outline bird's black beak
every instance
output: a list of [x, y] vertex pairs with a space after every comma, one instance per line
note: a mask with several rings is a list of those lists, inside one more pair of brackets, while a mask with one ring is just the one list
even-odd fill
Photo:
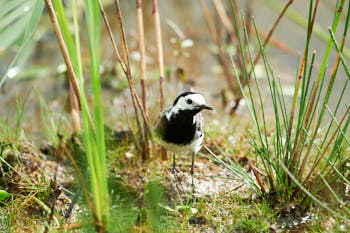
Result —
[[204, 109], [213, 110], [213, 108], [207, 105], [201, 105], [200, 104], [199, 109], [203, 110]]

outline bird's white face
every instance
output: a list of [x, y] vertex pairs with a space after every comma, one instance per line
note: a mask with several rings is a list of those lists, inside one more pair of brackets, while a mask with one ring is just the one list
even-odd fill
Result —
[[181, 110], [196, 110], [200, 111], [203, 109], [207, 109], [212, 110], [212, 108], [207, 105], [205, 99], [202, 95], [197, 93], [192, 93], [194, 94], [189, 94], [184, 96], [180, 96], [174, 105], [172, 111], [174, 113], [176, 113]]

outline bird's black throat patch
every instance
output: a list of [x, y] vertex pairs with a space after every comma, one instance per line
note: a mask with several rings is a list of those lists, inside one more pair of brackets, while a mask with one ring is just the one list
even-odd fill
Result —
[[190, 143], [193, 139], [195, 135], [196, 131], [196, 122], [193, 122], [193, 117], [201, 110], [180, 110], [177, 114], [173, 114], [170, 118], [166, 127], [165, 132], [164, 141], [180, 145], [185, 145]]

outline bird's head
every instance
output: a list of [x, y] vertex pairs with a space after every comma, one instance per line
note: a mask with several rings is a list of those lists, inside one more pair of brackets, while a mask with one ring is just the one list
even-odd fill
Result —
[[181, 94], [175, 99], [175, 100], [173, 104], [173, 112], [176, 113], [180, 111], [185, 112], [191, 113], [194, 115], [204, 109], [213, 110], [213, 108], [212, 108], [206, 104], [205, 98], [200, 94], [193, 92], [185, 92]]

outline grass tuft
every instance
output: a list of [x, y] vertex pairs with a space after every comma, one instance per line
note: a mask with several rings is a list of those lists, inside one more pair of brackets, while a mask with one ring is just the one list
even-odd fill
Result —
[[[339, 21], [344, 7], [345, 0], [338, 0], [334, 13], [333, 23], [331, 28], [327, 46], [316, 81], [311, 81], [315, 57], [315, 53], [312, 54], [311, 63], [308, 63], [309, 51], [309, 46], [318, 5], [318, 0], [315, 5], [312, 0], [309, 6], [308, 29], [304, 54], [296, 81], [292, 110], [288, 112], [280, 81], [276, 78], [265, 51], [254, 18], [252, 19], [258, 44], [262, 57], [268, 84], [268, 89], [273, 107], [274, 119], [274, 133], [268, 133], [267, 122], [267, 114], [264, 110], [264, 102], [259, 85], [255, 77], [254, 62], [249, 43], [245, 47], [241, 39], [249, 40], [244, 17], [241, 13], [244, 30], [244, 36], [240, 36], [239, 24], [234, 3], [231, 1], [232, 11], [243, 64], [243, 69], [247, 82], [247, 94], [239, 78], [237, 79], [242, 93], [248, 104], [248, 109], [255, 126], [255, 131], [249, 131], [250, 137], [250, 143], [256, 153], [256, 159], [261, 164], [258, 168], [263, 170], [269, 193], [275, 193], [279, 199], [288, 202], [302, 202], [307, 209], [310, 198], [329, 210], [325, 203], [321, 202], [319, 195], [324, 189], [329, 189], [334, 199], [341, 207], [343, 203], [340, 196], [331, 188], [331, 184], [340, 179], [344, 183], [345, 171], [340, 169], [346, 160], [342, 151], [349, 149], [347, 132], [350, 119], [349, 108], [342, 94], [348, 89], [347, 81], [336, 103], [336, 110], [332, 111], [328, 106], [330, 97], [336, 94], [333, 87], [337, 75], [337, 71], [340, 63], [347, 68], [342, 59], [342, 53], [346, 37], [350, 13], [348, 9], [341, 45], [337, 44], [334, 35], [337, 30]], [[327, 87], [325, 85], [327, 75], [326, 71], [332, 44], [336, 47], [338, 54]], [[333, 117], [329, 124], [325, 119], [325, 113], [327, 109]], [[249, 68], [245, 61], [250, 61], [254, 79], [250, 81]], [[345, 114], [341, 116], [336, 116], [339, 108], [346, 108]], [[235, 63], [232, 58], [232, 64], [238, 77], [239, 73]], [[223, 163], [227, 166], [235, 168], [235, 164]], [[262, 194], [264, 190], [256, 175]], [[259, 186], [251, 185], [255, 192]], [[253, 90], [253, 84], [257, 90], [257, 96]], [[348, 220], [350, 216], [342, 217], [342, 219]], [[333, 122], [337, 122], [337, 127], [333, 127]], [[298, 100], [299, 92], [301, 90], [301, 96]], [[260, 115], [258, 109], [262, 110]], [[245, 59], [247, 54], [249, 59]], [[321, 131], [321, 127], [326, 127]], [[336, 213], [333, 209], [331, 213]]]

